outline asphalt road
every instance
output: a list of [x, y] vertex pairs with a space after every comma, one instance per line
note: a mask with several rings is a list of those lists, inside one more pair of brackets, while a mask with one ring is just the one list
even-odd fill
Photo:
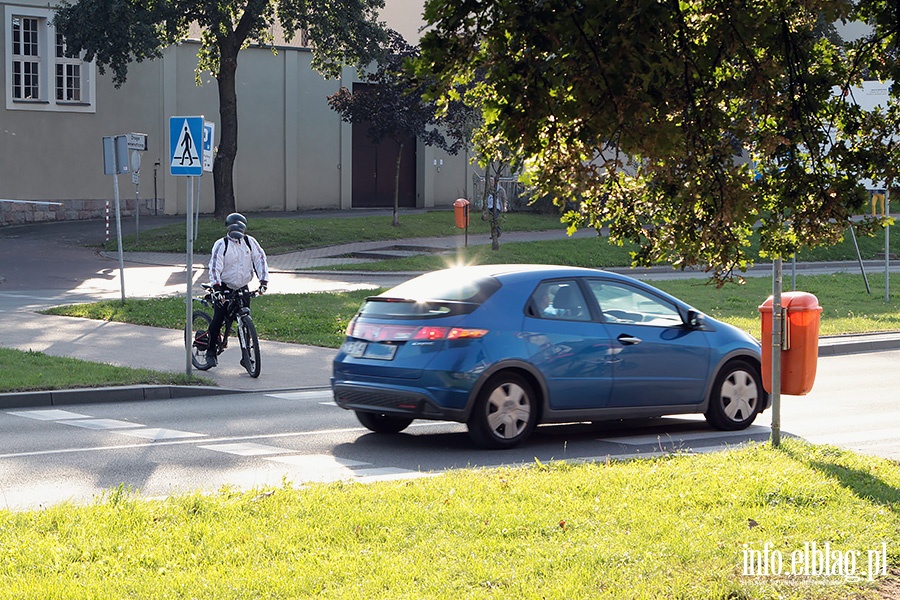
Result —
[[[351, 413], [334, 406], [329, 390], [321, 390], [130, 403], [76, 405], [58, 409], [19, 409], [0, 412], [0, 431], [4, 431], [0, 467], [0, 507], [17, 510], [46, 506], [64, 501], [87, 502], [123, 484], [146, 497], [161, 497], [180, 492], [213, 492], [224, 485], [244, 489], [281, 485], [283, 479], [299, 484], [310, 481], [359, 480], [417, 477], [455, 468], [487, 467], [559, 460], [598, 460], [655, 455], [661, 452], [709, 452], [751, 441], [765, 442], [770, 436], [771, 413], [765, 413], [745, 432], [721, 432], [710, 429], [699, 416], [623, 422], [543, 426], [522, 447], [505, 452], [474, 449], [462, 424], [418, 421], [399, 435], [377, 435], [361, 427]], [[900, 406], [890, 373], [900, 359], [900, 351], [821, 358], [814, 390], [806, 397], [783, 396], [782, 434], [900, 460]]]

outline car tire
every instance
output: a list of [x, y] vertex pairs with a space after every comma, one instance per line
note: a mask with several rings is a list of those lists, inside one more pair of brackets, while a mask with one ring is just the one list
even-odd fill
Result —
[[368, 429], [376, 433], [389, 434], [395, 434], [404, 430], [412, 423], [413, 419], [386, 415], [382, 413], [378, 413], [359, 411], [355, 411], [356, 416], [360, 423]]
[[469, 433], [474, 442], [483, 448], [504, 449], [512, 448], [523, 442], [532, 432], [536, 425], [538, 413], [536, 396], [531, 385], [520, 375], [513, 373], [499, 373], [491, 378], [480, 391], [467, 423]]
[[745, 429], [751, 424], [762, 409], [765, 399], [760, 372], [757, 367], [743, 360], [734, 360], [725, 365], [716, 378], [712, 389], [708, 407], [705, 417], [709, 424], [718, 429], [729, 431]]

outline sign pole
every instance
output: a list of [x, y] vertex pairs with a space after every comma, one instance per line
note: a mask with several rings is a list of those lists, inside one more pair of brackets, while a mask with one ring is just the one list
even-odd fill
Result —
[[171, 116], [169, 120], [169, 154], [170, 176], [186, 176], [186, 290], [185, 305], [186, 317], [184, 334], [186, 358], [186, 375], [190, 378], [192, 365], [191, 356], [192, 352], [193, 274], [194, 212], [194, 177], [202, 175], [202, 167], [201, 154], [204, 120], [202, 116]]
[[772, 446], [776, 448], [780, 446], [781, 430], [781, 367], [783, 331], [782, 290], [782, 259], [779, 255], [773, 262], [773, 292], [772, 315], [772, 336], [768, 342], [772, 347], [772, 378], [771, 385], [772, 405], [772, 417], [771, 432]]
[[193, 268], [192, 264], [193, 254], [193, 185], [194, 187], [193, 177], [186, 177], [187, 186], [186, 227], [186, 287], [187, 291], [186, 298], [186, 313], [185, 336], [186, 360], [186, 375], [190, 378], [192, 365], [191, 361], [192, 339], [192, 292]]
[[[885, 302], [890, 303], [890, 241], [890, 225], [886, 225], [885, 228]], [[883, 208], [884, 215], [886, 216], [890, 214], [889, 208], [890, 204], [889, 189], [885, 188], [885, 198]]]
[[116, 217], [118, 252], [120, 271], [121, 300], [123, 305], [125, 304], [124, 264], [121, 227], [121, 216], [118, 179], [117, 175], [113, 175], [114, 187], [114, 194]]

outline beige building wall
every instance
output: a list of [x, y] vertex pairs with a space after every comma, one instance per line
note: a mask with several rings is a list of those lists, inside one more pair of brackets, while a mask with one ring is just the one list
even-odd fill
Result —
[[[62, 112], [0, 109], [0, 199], [58, 201], [65, 205], [28, 220], [97, 217], [98, 213], [76, 215], [71, 208], [93, 202], [95, 207], [113, 198], [113, 178], [103, 174], [101, 137], [136, 132], [148, 134], [148, 151], [141, 154], [139, 194], [147, 211], [153, 209], [154, 188], [160, 212], [183, 215], [186, 207], [187, 178], [169, 176], [168, 117], [201, 115], [216, 125], [216, 144], [220, 133], [217, 81], [206, 73], [200, 86], [195, 85], [198, 43], [189, 41], [166, 50], [162, 59], [129, 65], [128, 81], [118, 90], [112, 84], [110, 74], [97, 74], [94, 112]], [[234, 176], [237, 209], [245, 211], [290, 211], [314, 209], [350, 209], [352, 196], [351, 125], [343, 122], [327, 103], [327, 96], [356, 80], [355, 69], [346, 69], [339, 80], [327, 80], [310, 68], [311, 54], [307, 49], [280, 47], [275, 55], [271, 49], [251, 47], [240, 52], [237, 76], [239, 134]], [[471, 192], [473, 168], [466, 158], [417, 144], [417, 207], [446, 207]], [[421, 0], [388, 0], [383, 17], [407, 38], [417, 36], [421, 26]], [[213, 180], [208, 172], [199, 179], [200, 212], [214, 211]], [[135, 188], [129, 175], [119, 175], [120, 199], [134, 205]], [[0, 80], [7, 81], [6, 28], [0, 28]], [[21, 214], [11, 219], [8, 204], [0, 203], [0, 224], [23, 221]], [[16, 0], [16, 6], [44, 7], [36, 0]], [[5, 18], [7, 3], [0, 3], [0, 12]]]

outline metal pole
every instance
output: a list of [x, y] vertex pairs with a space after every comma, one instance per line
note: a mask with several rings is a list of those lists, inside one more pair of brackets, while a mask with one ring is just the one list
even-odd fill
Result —
[[154, 166], [154, 216], [158, 216], [158, 199], [157, 176], [157, 171], [160, 165], [159, 161], [157, 161]]
[[135, 186], [136, 208], [135, 214], [136, 224], [136, 239], [135, 241], [136, 245], [139, 245], [139, 235], [140, 229], [139, 225], [140, 205], [139, 186], [136, 182]]
[[118, 175], [113, 174], [114, 190], [114, 194], [116, 217], [117, 236], [118, 248], [118, 253], [120, 268], [120, 276], [121, 298], [123, 306], [125, 302], [124, 266], [122, 243], [121, 222], [121, 217], [119, 193]]
[[[886, 225], [885, 228], [885, 302], [889, 304], [890, 298], [890, 247], [889, 243], [890, 237], [890, 225]], [[887, 216], [890, 212], [888, 208], [890, 206], [889, 191], [888, 189], [885, 190], [884, 212]]]
[[198, 235], [199, 231], [200, 200], [200, 186], [202, 175], [197, 177], [196, 198], [195, 204], [196, 204], [195, 214], [194, 229], [194, 239], [196, 239]]
[[467, 203], [464, 208], [465, 212], [465, 230], [464, 243], [464, 247], [467, 248], [468, 244], [468, 238], [469, 216], [469, 206]]
[[855, 234], [855, 230], [852, 223], [850, 227], [851, 237], [853, 241], [859, 264], [861, 272], [863, 276], [866, 290], [868, 294], [871, 294], [871, 291], [864, 265], [858, 245], [857, 239]]
[[797, 270], [796, 253], [792, 257], [792, 290], [795, 291], [797, 290]]
[[773, 263], [772, 339], [768, 342], [772, 345], [772, 379], [771, 383], [772, 405], [772, 422], [771, 426], [772, 436], [772, 447], [780, 447], [781, 430], [780, 408], [781, 400], [781, 361], [783, 324], [782, 303], [782, 260], [779, 256]]
[[193, 248], [193, 225], [192, 221], [193, 209], [193, 177], [187, 177], [186, 218], [186, 297], [185, 301], [186, 307], [185, 339], [186, 361], [186, 375], [190, 378], [192, 366], [191, 360], [192, 334], [192, 283], [193, 275], [192, 270]]

